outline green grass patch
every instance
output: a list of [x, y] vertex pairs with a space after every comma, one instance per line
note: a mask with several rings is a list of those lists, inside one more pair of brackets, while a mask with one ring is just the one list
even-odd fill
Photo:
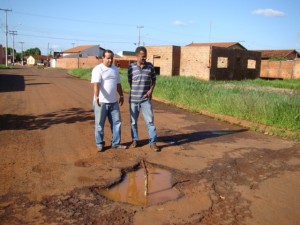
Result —
[[[259, 79], [250, 80], [234, 81], [230, 81], [232, 84], [240, 86], [242, 85], [246, 85], [256, 87], [258, 86], [265, 87], [281, 88], [288, 89], [296, 90], [300, 91], [300, 79], [294, 80], [269, 80], [263, 79], [257, 78]], [[219, 82], [223, 82], [221, 81], [216, 81]], [[225, 81], [224, 83], [226, 83]]]
[[0, 64], [0, 69], [11, 69], [11, 67], [9, 66], [4, 65], [6, 64]]
[[88, 69], [74, 69], [68, 70], [68, 73], [72, 75], [81, 79], [87, 80], [91, 80], [91, 76], [92, 68]]
[[[157, 76], [157, 82], [154, 94], [155, 97], [166, 100], [172, 104], [183, 106], [191, 111], [205, 110], [213, 113], [227, 115], [276, 128], [293, 131], [300, 131], [300, 80], [262, 80], [262, 79], [238, 81], [204, 81], [191, 77], [186, 77], [176, 76], [172, 77], [164, 76]], [[120, 69], [122, 87], [125, 92], [129, 92], [129, 86], [127, 78], [127, 70]], [[91, 70], [79, 71], [77, 69], [70, 72], [81, 78], [86, 77], [90, 78]], [[290, 92], [281, 91], [282, 88], [290, 90]]]

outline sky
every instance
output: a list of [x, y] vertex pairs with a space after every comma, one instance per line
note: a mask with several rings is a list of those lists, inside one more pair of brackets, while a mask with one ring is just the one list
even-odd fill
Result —
[[[162, 46], [169, 45], [184, 46], [191, 43], [224, 42], [238, 42], [249, 50], [284, 49], [295, 49], [300, 52], [300, 24], [299, 20], [300, 10], [300, 0], [211, 0], [207, 1], [199, 0], [158, 0], [144, 1], [130, 0], [126, 1], [122, 0], [107, 1], [97, 0], [63, 0], [40, 1], [36, 0], [0, 0], [0, 44], [5, 47], [6, 39], [6, 15], [7, 13], [8, 39], [8, 47], [14, 47], [17, 52], [31, 48], [39, 48], [44, 55], [54, 51], [61, 51], [81, 45], [98, 45], [105, 49], [110, 49], [116, 53], [123, 51], [134, 51], [138, 44], [148, 46]], [[3, 9], [13, 10], [7, 12]]]

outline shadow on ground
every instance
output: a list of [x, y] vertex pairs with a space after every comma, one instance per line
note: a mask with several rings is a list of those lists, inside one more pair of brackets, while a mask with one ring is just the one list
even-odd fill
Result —
[[53, 125], [65, 123], [65, 124], [69, 124], [79, 122], [90, 121], [94, 120], [93, 110], [85, 110], [81, 108], [71, 108], [69, 109], [65, 109], [60, 111], [39, 115], [35, 116], [33, 115], [26, 115], [6, 114], [0, 115], [0, 130], [27, 130], [46, 129]]
[[25, 85], [24, 76], [20, 75], [4, 74], [0, 74], [0, 92], [9, 92], [24, 91], [25, 89]]

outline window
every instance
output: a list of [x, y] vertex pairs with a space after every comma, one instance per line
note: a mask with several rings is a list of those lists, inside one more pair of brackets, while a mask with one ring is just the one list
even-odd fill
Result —
[[218, 57], [217, 68], [228, 68], [228, 58], [226, 57]]
[[256, 60], [248, 59], [247, 66], [248, 69], [255, 69], [256, 67]]

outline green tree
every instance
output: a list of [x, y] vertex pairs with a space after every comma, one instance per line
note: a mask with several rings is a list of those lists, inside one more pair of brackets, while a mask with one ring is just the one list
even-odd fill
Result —
[[19, 53], [17, 53], [15, 54], [16, 60], [17, 61], [21, 61], [21, 55], [23, 54]]
[[41, 55], [41, 50], [40, 49], [36, 47], [37, 48], [33, 48], [27, 49], [24, 53], [24, 55], [28, 56], [31, 55]]
[[[8, 55], [12, 55], [13, 51], [13, 48], [8, 47], [7, 49]], [[14, 48], [14, 55], [16, 55], [16, 51]], [[4, 49], [5, 49], [5, 48], [4, 47]]]

